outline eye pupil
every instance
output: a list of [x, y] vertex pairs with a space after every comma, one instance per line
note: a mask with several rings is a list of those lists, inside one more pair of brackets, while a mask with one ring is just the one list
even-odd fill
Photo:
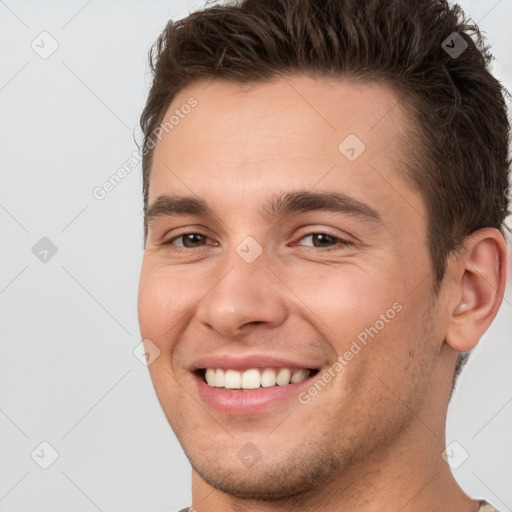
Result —
[[203, 236], [203, 235], [196, 233], [189, 233], [191, 234], [184, 235], [183, 238], [183, 242], [185, 247], [193, 247], [201, 243]]
[[313, 242], [316, 247], [319, 246], [314, 242], [319, 241], [320, 243], [319, 247], [326, 245], [327, 243], [327, 245], [335, 243], [334, 238], [333, 236], [326, 234], [322, 233], [318, 233], [313, 236]]

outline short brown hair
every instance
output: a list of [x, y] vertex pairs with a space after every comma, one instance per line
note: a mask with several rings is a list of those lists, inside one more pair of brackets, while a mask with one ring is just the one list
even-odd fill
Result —
[[[459, 5], [450, 6], [446, 0], [242, 0], [226, 5], [212, 5], [177, 22], [170, 20], [150, 51], [150, 65], [155, 77], [141, 119], [141, 126], [144, 135], [143, 162], [144, 208], [146, 212], [154, 142], [152, 138], [175, 94], [198, 80], [220, 79], [238, 83], [261, 82], [298, 73], [378, 82], [392, 86], [409, 110], [417, 128], [411, 135], [417, 151], [407, 154], [409, 175], [421, 193], [428, 211], [427, 228], [429, 249], [437, 291], [444, 275], [447, 255], [460, 246], [468, 235], [482, 227], [493, 227], [504, 231], [504, 222], [509, 212], [509, 142], [510, 130], [505, 99], [506, 90], [488, 69], [492, 56], [476, 25], [469, 23]], [[447, 50], [460, 40], [467, 49], [457, 56]]]

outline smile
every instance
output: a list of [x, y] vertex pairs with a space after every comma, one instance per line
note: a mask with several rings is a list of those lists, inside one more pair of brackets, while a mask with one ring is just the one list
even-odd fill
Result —
[[298, 397], [300, 392], [310, 385], [315, 376], [320, 370], [304, 368], [270, 368], [248, 368], [244, 370], [237, 370], [230, 368], [211, 368], [199, 368], [191, 374], [194, 378], [196, 390], [200, 398], [207, 407], [213, 411], [226, 415], [241, 417], [252, 417], [256, 413], [274, 414], [286, 408], [299, 405]]
[[211, 387], [228, 389], [233, 390], [254, 390], [260, 388], [267, 388], [277, 386], [285, 386], [291, 384], [302, 382], [310, 376], [316, 374], [319, 370], [311, 369], [269, 368], [254, 368], [243, 371], [239, 371], [234, 369], [210, 368], [202, 369], [204, 381]]

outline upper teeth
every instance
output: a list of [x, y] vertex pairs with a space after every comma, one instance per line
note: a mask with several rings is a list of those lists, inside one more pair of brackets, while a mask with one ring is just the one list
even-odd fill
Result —
[[269, 387], [277, 385], [282, 386], [291, 383], [301, 382], [309, 376], [310, 371], [307, 369], [291, 370], [287, 368], [283, 368], [277, 370], [270, 368], [260, 370], [255, 368], [246, 370], [242, 372], [232, 369], [220, 369], [206, 368], [205, 376], [207, 384], [213, 387], [222, 387], [232, 389], [255, 389], [260, 387]]

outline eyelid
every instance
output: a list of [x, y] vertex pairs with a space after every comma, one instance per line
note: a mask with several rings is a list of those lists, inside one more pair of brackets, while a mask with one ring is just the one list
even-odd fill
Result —
[[324, 234], [332, 237], [344, 242], [349, 243], [357, 243], [358, 239], [352, 235], [347, 232], [334, 229], [336, 228], [327, 227], [323, 225], [314, 225], [310, 224], [304, 226], [297, 230], [298, 234], [294, 236], [295, 241], [299, 240], [309, 235], [316, 234]]
[[[327, 230], [318, 229], [301, 234], [291, 245], [293, 246], [295, 245], [311, 249], [323, 251], [336, 250], [342, 248], [343, 246], [354, 245], [355, 242], [339, 235], [331, 233]], [[326, 235], [335, 239], [336, 241], [333, 246], [323, 248], [319, 247], [309, 246], [305, 246], [298, 244], [299, 241], [307, 237], [315, 235]]]
[[[162, 242], [162, 245], [171, 245], [185, 249], [189, 250], [195, 248], [190, 248], [182, 246], [176, 245], [173, 243], [178, 239], [182, 238], [187, 235], [199, 235], [205, 238], [210, 241], [213, 241], [208, 235], [200, 231], [194, 230], [187, 230], [180, 233], [175, 234], [169, 239]], [[198, 249], [205, 246], [200, 246], [195, 249]]]
[[171, 229], [166, 229], [162, 234], [158, 236], [159, 242], [164, 245], [182, 236], [189, 234], [198, 234], [203, 236], [211, 240], [210, 230], [204, 226], [200, 224], [184, 224], [180, 226], [177, 226]]

